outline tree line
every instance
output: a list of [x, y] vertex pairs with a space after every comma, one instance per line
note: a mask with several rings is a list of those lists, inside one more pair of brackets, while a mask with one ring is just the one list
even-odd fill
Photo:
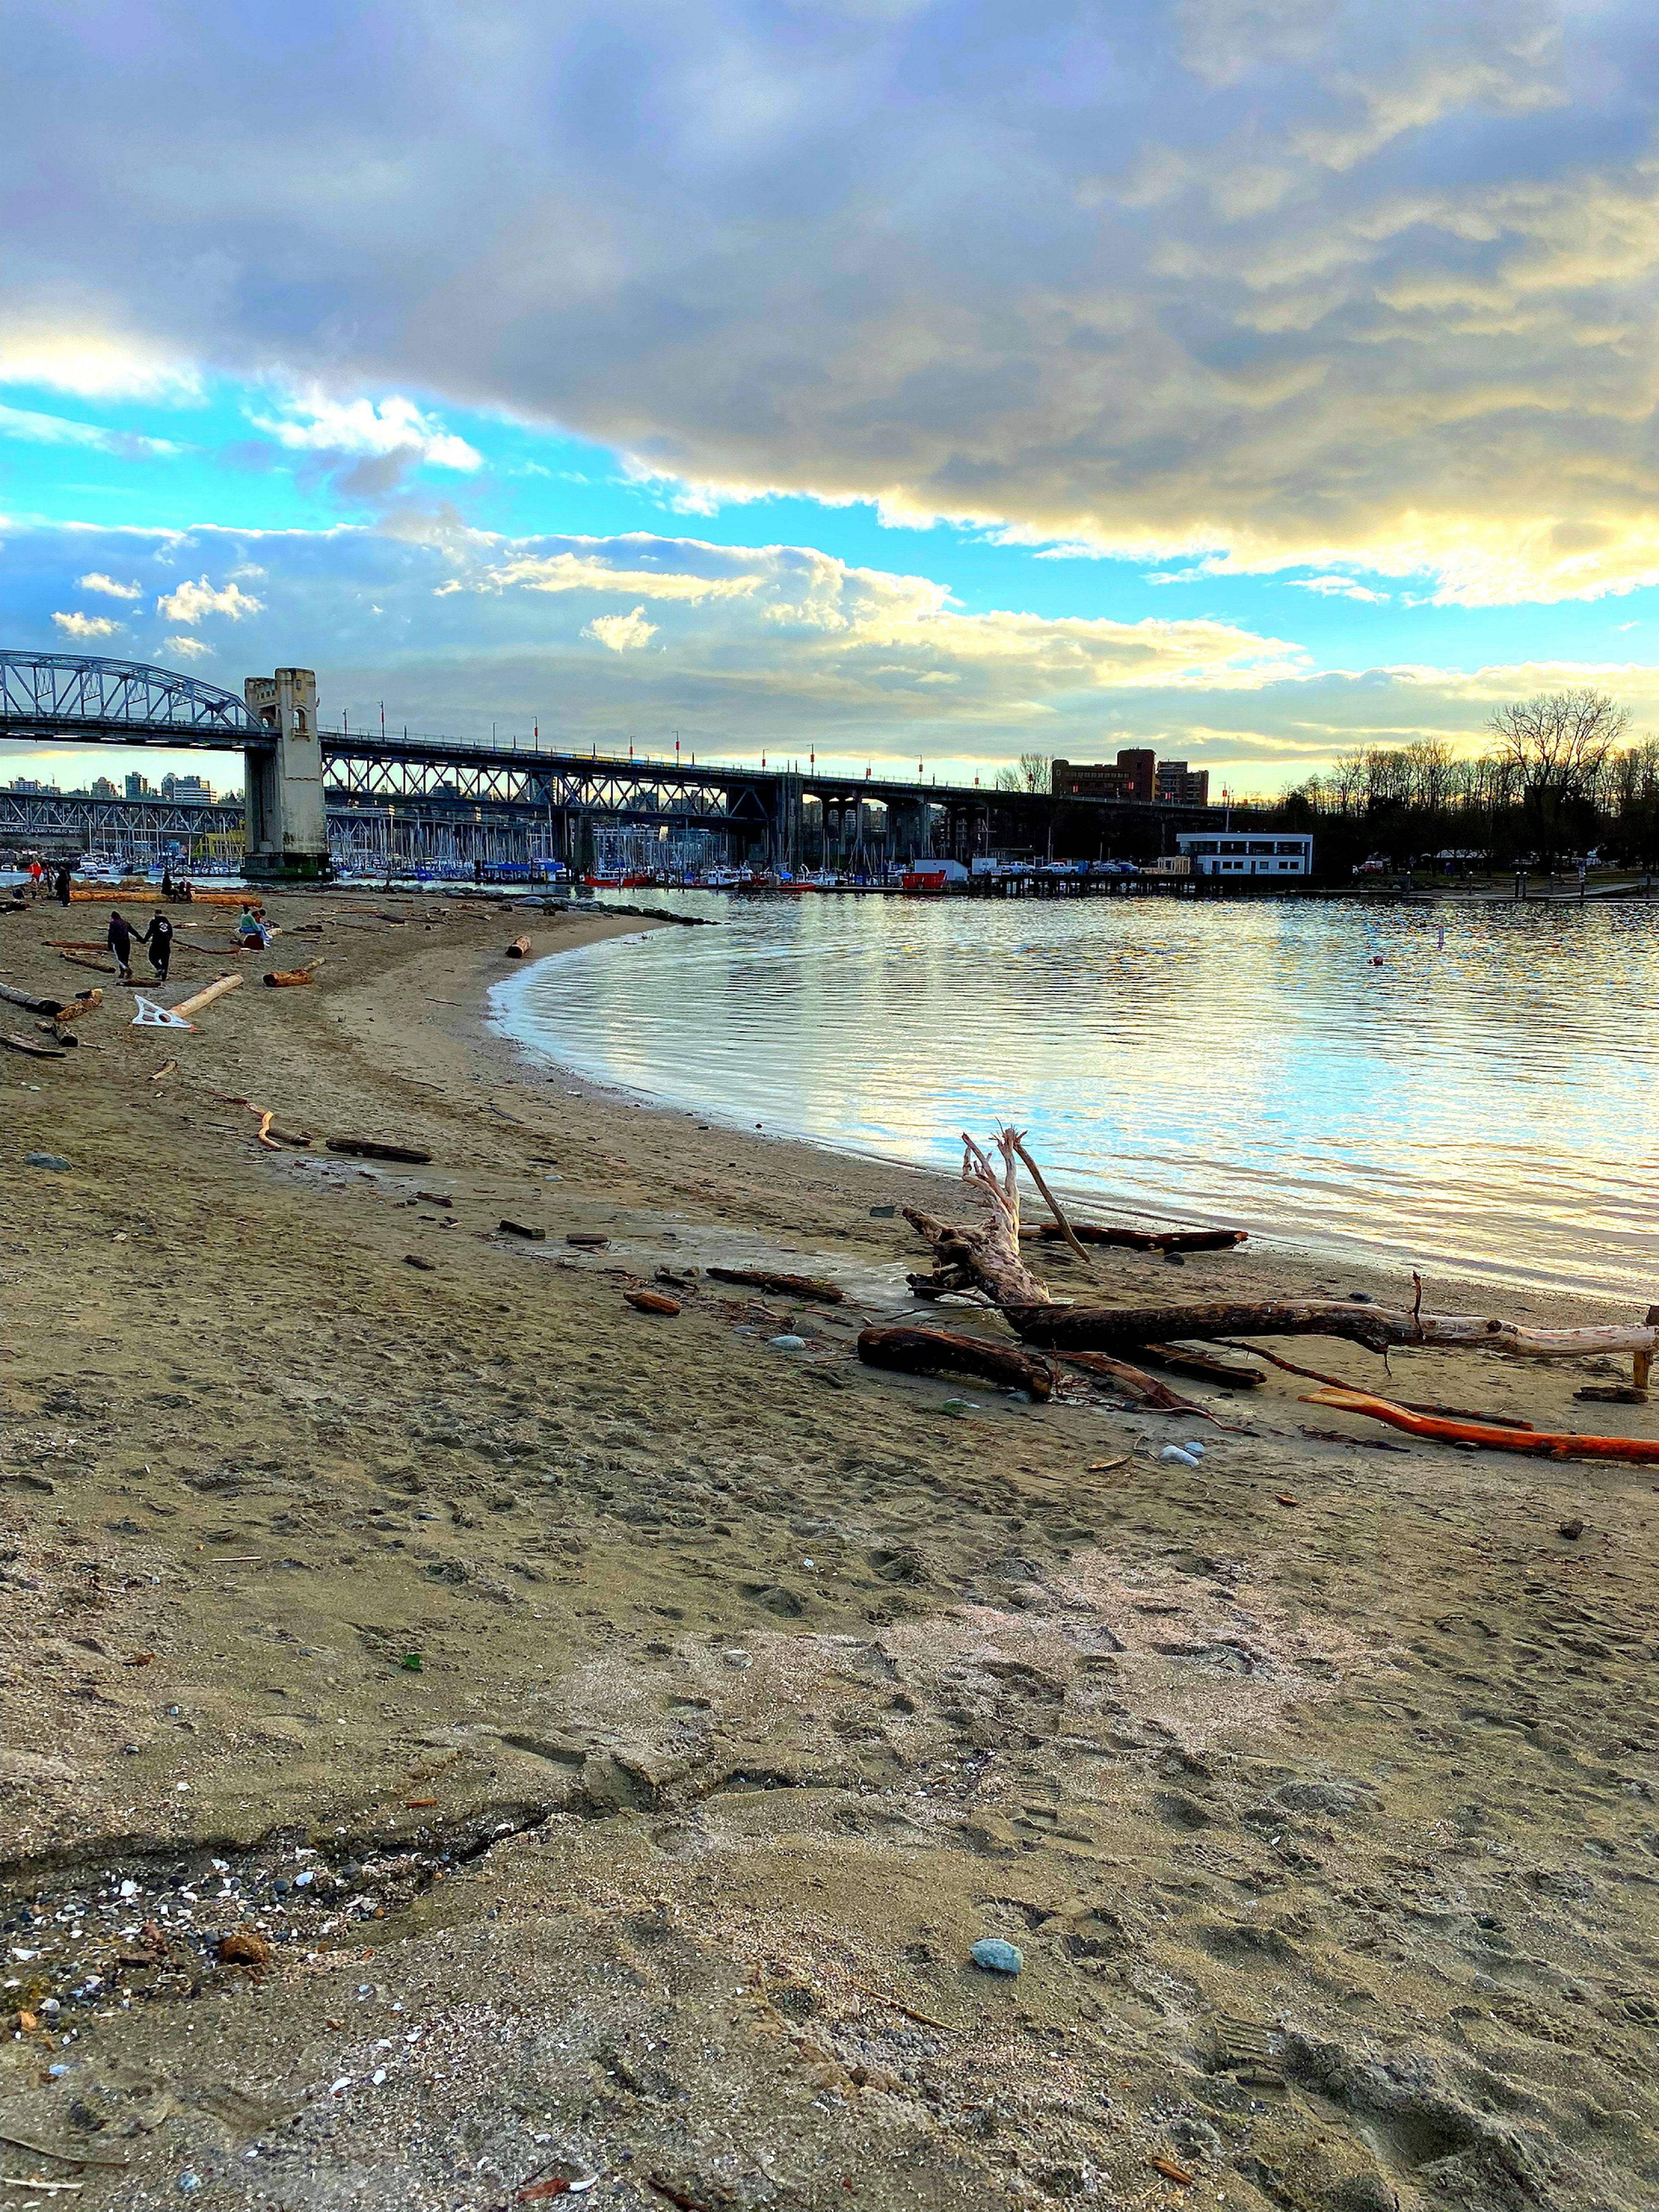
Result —
[[1476, 855], [1499, 869], [1528, 862], [1553, 869], [1566, 860], [1594, 852], [1616, 865], [1650, 868], [1659, 864], [1659, 740], [1628, 741], [1629, 711], [1606, 692], [1580, 687], [1505, 704], [1491, 715], [1488, 748], [1474, 757], [1458, 755], [1444, 739], [1427, 737], [1401, 746], [1356, 748], [1285, 792], [1274, 812], [1285, 826], [1313, 829], [1322, 837], [1322, 875], [1378, 856], [1397, 868], [1430, 861], [1442, 853]]

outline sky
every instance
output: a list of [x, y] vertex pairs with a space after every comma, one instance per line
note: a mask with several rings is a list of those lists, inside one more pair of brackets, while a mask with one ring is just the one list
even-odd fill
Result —
[[[281, 664], [316, 669], [324, 720], [610, 748], [820, 761], [967, 779], [1030, 751], [1087, 760], [1148, 743], [1238, 793], [1277, 791], [1353, 745], [1438, 735], [1472, 750], [1500, 702], [1571, 681], [1602, 684], [1659, 729], [1659, 447], [1656, 441], [1659, 18], [1635, 4], [1498, 0], [1194, 0], [1160, 5], [797, 0], [268, 6], [14, 0], [3, 171], [9, 254], [0, 321], [1, 643], [160, 663], [228, 687]], [[0, 769], [69, 782], [145, 762], [6, 747]], [[167, 758], [232, 782], [234, 762]]]

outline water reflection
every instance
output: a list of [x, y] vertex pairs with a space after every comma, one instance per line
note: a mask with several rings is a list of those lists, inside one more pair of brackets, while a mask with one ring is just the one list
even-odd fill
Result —
[[1230, 1223], [1334, 1253], [1643, 1298], [1659, 1294], [1659, 1230], [1651, 1188], [1659, 1139], [1659, 911], [1651, 906], [1447, 909], [1443, 947], [1429, 911], [1328, 902], [975, 903], [821, 897], [749, 902], [689, 895], [672, 902], [720, 919], [719, 930], [673, 930], [561, 955], [499, 988], [497, 1012], [513, 1035], [589, 1077], [734, 1121], [865, 1152], [955, 1164], [957, 1130], [1017, 1118], [1060, 1185], [1097, 1205], [1155, 1219]]

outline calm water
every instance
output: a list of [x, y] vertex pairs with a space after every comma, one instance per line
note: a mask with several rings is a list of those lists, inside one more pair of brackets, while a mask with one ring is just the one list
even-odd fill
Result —
[[755, 901], [687, 894], [672, 902], [720, 918], [720, 928], [664, 930], [556, 956], [497, 988], [496, 1016], [513, 1036], [589, 1078], [719, 1118], [856, 1151], [955, 1166], [964, 1126], [983, 1138], [1004, 1117], [1023, 1125], [1053, 1182], [1102, 1210], [1137, 1219], [1227, 1224], [1331, 1254], [1638, 1298], [1659, 1297], [1659, 904], [1447, 910], [1443, 950], [1426, 911], [1316, 902], [1203, 903], [1130, 899], [1022, 904], [817, 896]]

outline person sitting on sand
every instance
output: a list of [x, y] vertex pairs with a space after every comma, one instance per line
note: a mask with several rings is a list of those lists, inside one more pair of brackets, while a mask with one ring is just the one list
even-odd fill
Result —
[[140, 940], [147, 948], [149, 959], [157, 982], [165, 982], [167, 978], [173, 939], [173, 927], [164, 915], [157, 914], [150, 921]]
[[268, 933], [263, 922], [249, 904], [244, 903], [236, 927], [236, 933], [240, 940], [249, 949], [264, 949], [269, 942]]
[[132, 980], [131, 957], [133, 933], [130, 926], [118, 910], [112, 909], [106, 935], [106, 944], [113, 954], [118, 964], [118, 980], [129, 982]]

